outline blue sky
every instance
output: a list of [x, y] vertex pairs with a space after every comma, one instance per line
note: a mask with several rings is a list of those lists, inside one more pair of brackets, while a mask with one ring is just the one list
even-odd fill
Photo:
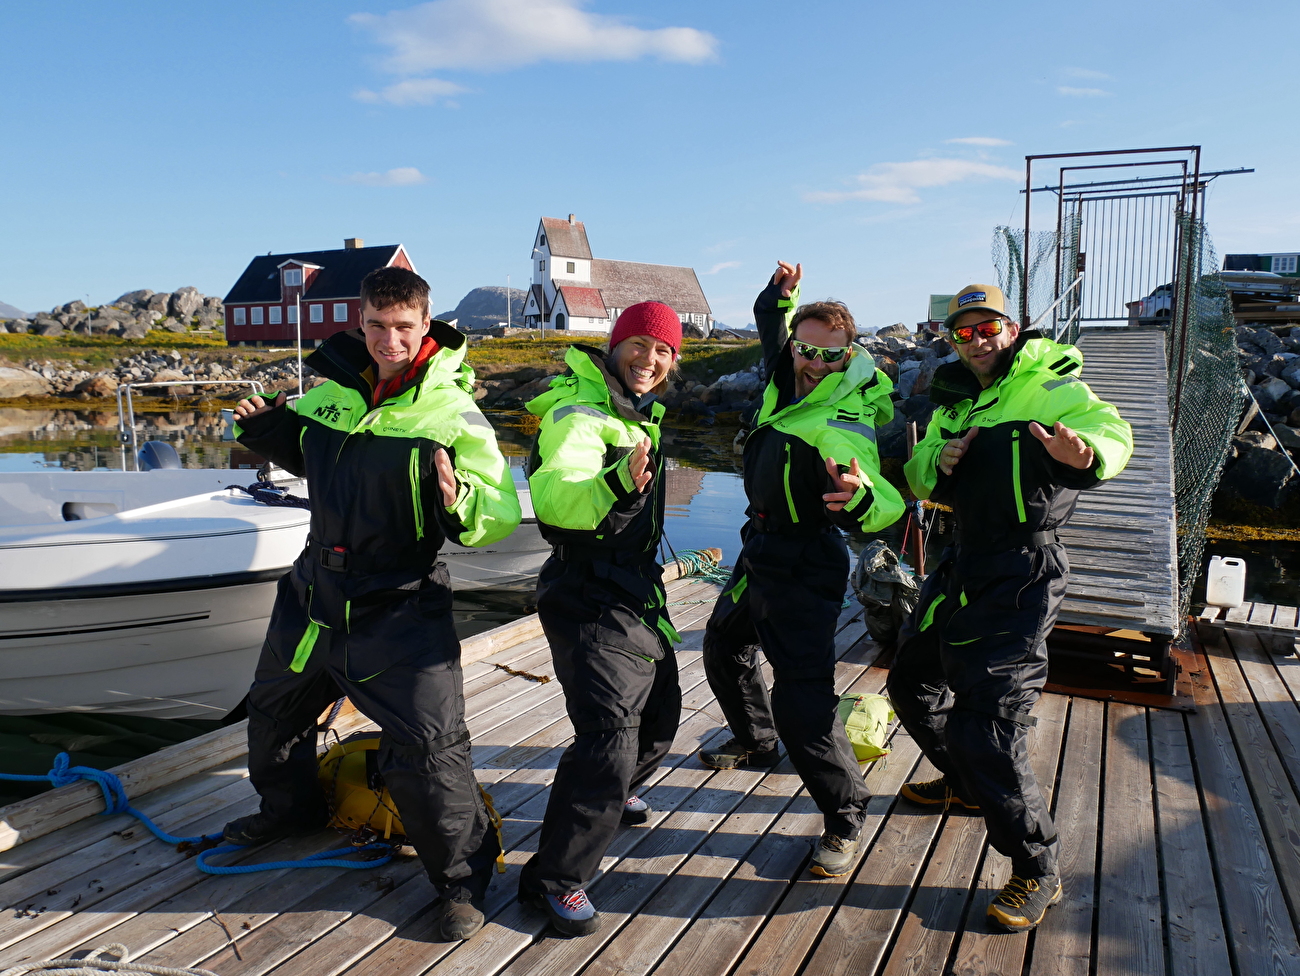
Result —
[[988, 247], [994, 225], [1018, 219], [1024, 154], [1200, 143], [1207, 169], [1254, 166], [1255, 174], [1219, 179], [1207, 207], [1218, 252], [1300, 250], [1300, 204], [1291, 74], [1300, 10], [1284, 3], [1264, 10], [1210, 2], [995, 3], [757, 2], [635, 3], [606, 0], [443, 0], [414, 6], [364, 0], [267, 3], [15, 2], [0, 5], [5, 53], [0, 113], [0, 300], [34, 311], [78, 297], [101, 303], [137, 287], [224, 294], [254, 253], [340, 246], [344, 236], [406, 245], [443, 310], [476, 285], [526, 282], [537, 217], [578, 214], [599, 257], [695, 266], [718, 319], [739, 326], [778, 256], [806, 264], [805, 296], [844, 299], [867, 327], [923, 318], [928, 295], [993, 277]]

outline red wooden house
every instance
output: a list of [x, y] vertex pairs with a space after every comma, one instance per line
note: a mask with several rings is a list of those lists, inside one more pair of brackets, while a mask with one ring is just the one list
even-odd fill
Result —
[[227, 345], [279, 346], [294, 343], [297, 336], [297, 313], [301, 308], [303, 345], [312, 347], [336, 332], [360, 326], [360, 283], [366, 274], [380, 267], [395, 266], [415, 270], [402, 244], [365, 247], [362, 240], [351, 237], [342, 249], [255, 256], [223, 301]]

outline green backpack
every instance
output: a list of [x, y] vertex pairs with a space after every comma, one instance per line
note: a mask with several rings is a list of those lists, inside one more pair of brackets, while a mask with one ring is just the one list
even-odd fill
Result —
[[896, 717], [888, 698], [878, 694], [844, 694], [840, 699], [838, 708], [839, 716], [859, 764], [872, 762], [888, 754], [890, 750], [886, 743], [889, 725]]

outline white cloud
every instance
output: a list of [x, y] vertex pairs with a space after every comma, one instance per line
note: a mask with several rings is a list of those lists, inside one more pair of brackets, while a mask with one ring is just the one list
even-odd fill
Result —
[[1084, 79], [1101, 80], [1109, 80], [1111, 76], [1103, 72], [1089, 69], [1074, 67], [1069, 67], [1064, 69], [1063, 73], [1069, 77]]
[[1078, 97], [1102, 97], [1111, 95], [1111, 92], [1097, 88], [1088, 88], [1065, 86], [1057, 86], [1058, 93], [1065, 96]]
[[916, 189], [941, 186], [978, 178], [990, 179], [1021, 180], [1022, 174], [1013, 169], [984, 162], [954, 159], [927, 159], [908, 162], [894, 162], [877, 164], [854, 178], [858, 185], [856, 190], [805, 193], [804, 199], [810, 202], [839, 202], [857, 200], [910, 204], [920, 202]]
[[378, 92], [363, 89], [355, 93], [354, 97], [362, 102], [375, 103], [385, 102], [399, 106], [420, 104], [424, 105], [431, 104], [447, 96], [463, 93], [467, 91], [463, 86], [437, 78], [406, 79], [389, 86]]
[[948, 139], [944, 142], [951, 144], [959, 144], [988, 147], [1008, 146], [1014, 144], [1007, 140], [994, 137], [973, 136]]
[[382, 187], [400, 187], [418, 185], [427, 182], [427, 178], [416, 167], [399, 167], [383, 172], [355, 173], [345, 178], [344, 182], [367, 186]]
[[582, 62], [599, 61], [629, 61], [651, 56], [664, 61], [699, 63], [716, 58], [718, 40], [707, 32], [685, 27], [646, 29], [630, 25], [623, 18], [592, 13], [583, 9], [588, 0], [438, 0], [385, 14], [358, 13], [351, 16], [351, 22], [370, 32], [389, 51], [382, 65], [397, 75], [415, 75], [448, 69], [503, 70], [544, 61]]
[[728, 269], [741, 267], [743, 265], [738, 261], [727, 261], [714, 264], [706, 273], [712, 275]]

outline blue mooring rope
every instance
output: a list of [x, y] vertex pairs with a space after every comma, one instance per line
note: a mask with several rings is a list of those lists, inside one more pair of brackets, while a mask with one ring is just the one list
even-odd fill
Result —
[[[70, 785], [80, 780], [94, 781], [100, 788], [105, 804], [104, 815], [127, 813], [135, 817], [158, 839], [173, 845], [189, 844], [198, 845], [222, 839], [222, 833], [184, 837], [171, 835], [156, 825], [151, 818], [131, 805], [119, 778], [111, 772], [83, 766], [71, 766], [69, 754], [64, 752], [57, 756], [49, 773], [42, 775], [0, 773], [0, 780], [23, 782], [49, 781], [54, 787]], [[208, 858], [245, 849], [243, 845], [228, 844], [207, 849], [198, 853], [196, 863], [201, 872], [217, 875], [243, 874], [288, 868], [335, 867], [355, 869], [381, 866], [392, 859], [394, 848], [389, 843], [377, 842], [360, 847], [351, 847], [323, 852], [298, 860], [288, 860], [246, 865], [222, 866], [208, 863]], [[379, 850], [388, 851], [384, 856], [359, 861], [341, 860], [340, 855]]]

